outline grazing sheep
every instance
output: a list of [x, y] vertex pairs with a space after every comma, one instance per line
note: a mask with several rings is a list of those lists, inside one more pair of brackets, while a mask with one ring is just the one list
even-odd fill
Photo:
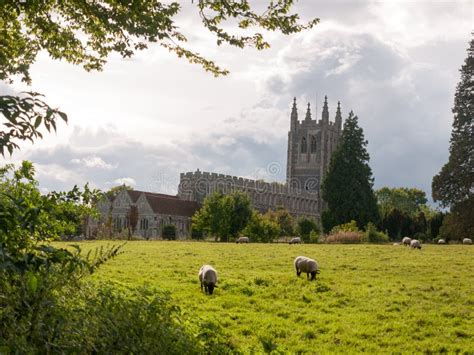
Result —
[[402, 240], [402, 243], [406, 246], [410, 246], [411, 244], [412, 239], [408, 237], [404, 237]]
[[300, 237], [295, 237], [291, 239], [289, 243], [290, 244], [301, 244], [302, 242]]
[[438, 244], [446, 244], [446, 241], [443, 239], [439, 239], [438, 242]]
[[249, 238], [247, 237], [239, 237], [236, 241], [236, 243], [249, 243]]
[[214, 288], [217, 287], [216, 284], [218, 279], [217, 272], [211, 265], [204, 265], [200, 268], [198, 276], [200, 281], [201, 287], [201, 291], [203, 290], [203, 286], [206, 293], [208, 293], [212, 296]]
[[472, 243], [472, 239], [468, 238], [464, 238], [463, 240], [463, 244], [466, 244], [471, 245]]
[[396, 242], [392, 244], [394, 245], [392, 246], [398, 246], [401, 244]]
[[294, 263], [297, 275], [299, 277], [302, 272], [307, 274], [307, 278], [309, 278], [310, 273], [311, 275], [311, 280], [314, 280], [316, 278], [316, 274], [320, 273], [319, 267], [316, 261], [312, 259], [308, 258], [304, 256], [297, 256], [299, 257], [295, 258]]
[[421, 249], [421, 244], [418, 240], [414, 239], [412, 241], [411, 239], [410, 247], [413, 248]]

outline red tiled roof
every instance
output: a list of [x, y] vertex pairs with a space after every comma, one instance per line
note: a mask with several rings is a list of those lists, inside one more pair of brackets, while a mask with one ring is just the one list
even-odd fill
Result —
[[178, 216], [192, 217], [196, 211], [200, 208], [199, 204], [197, 202], [193, 201], [182, 200], [176, 197], [162, 194], [155, 194], [145, 193], [146, 198], [155, 213]]
[[132, 190], [127, 190], [128, 193], [133, 203], [136, 203], [138, 199], [143, 192], [142, 191]]

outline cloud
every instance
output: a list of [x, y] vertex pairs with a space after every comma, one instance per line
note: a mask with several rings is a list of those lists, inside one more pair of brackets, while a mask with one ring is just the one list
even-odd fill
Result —
[[128, 177], [124, 177], [122, 178], [121, 178], [114, 180], [114, 183], [118, 185], [125, 185], [134, 187], [136, 186], [136, 182], [135, 179]]
[[72, 159], [71, 162], [72, 164], [81, 165], [88, 168], [95, 168], [109, 170], [116, 168], [116, 166], [107, 163], [101, 158], [97, 156], [91, 155], [92, 156], [87, 156], [81, 159], [77, 158]]

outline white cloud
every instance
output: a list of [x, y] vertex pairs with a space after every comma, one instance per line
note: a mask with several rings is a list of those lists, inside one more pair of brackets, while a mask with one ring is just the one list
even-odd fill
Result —
[[122, 178], [121, 178], [114, 180], [114, 183], [118, 185], [126, 185], [134, 187], [136, 186], [136, 180], [130, 177], [124, 177]]
[[106, 163], [103, 159], [97, 156], [91, 155], [92, 156], [87, 156], [83, 158], [75, 158], [70, 161], [72, 164], [81, 165], [88, 168], [95, 168], [109, 170], [114, 169], [118, 166]]

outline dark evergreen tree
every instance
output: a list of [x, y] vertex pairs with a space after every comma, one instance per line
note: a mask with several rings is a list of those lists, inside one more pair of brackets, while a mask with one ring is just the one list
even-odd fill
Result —
[[450, 223], [450, 230], [459, 231], [460, 235], [451, 235], [454, 240], [472, 236], [474, 232], [474, 212], [472, 208], [474, 204], [474, 126], [473, 122], [474, 118], [474, 39], [471, 39], [467, 57], [464, 64], [461, 68], [461, 79], [457, 86], [455, 96], [453, 111], [454, 116], [453, 127], [450, 142], [450, 153], [448, 162], [444, 165], [438, 175], [434, 176], [432, 183], [432, 196], [434, 201], [439, 201], [443, 207], [451, 207], [452, 216], [444, 221]]
[[367, 142], [364, 137], [362, 128], [358, 124], [358, 118], [351, 112], [344, 124], [344, 128], [338, 148], [332, 155], [328, 171], [322, 185], [322, 192], [323, 198], [327, 203], [328, 208], [322, 214], [323, 227], [327, 233], [334, 226], [355, 220], [359, 228], [363, 228], [370, 222], [377, 224], [379, 220], [377, 201], [373, 189], [373, 180], [372, 173], [369, 163], [369, 155], [366, 149]]

